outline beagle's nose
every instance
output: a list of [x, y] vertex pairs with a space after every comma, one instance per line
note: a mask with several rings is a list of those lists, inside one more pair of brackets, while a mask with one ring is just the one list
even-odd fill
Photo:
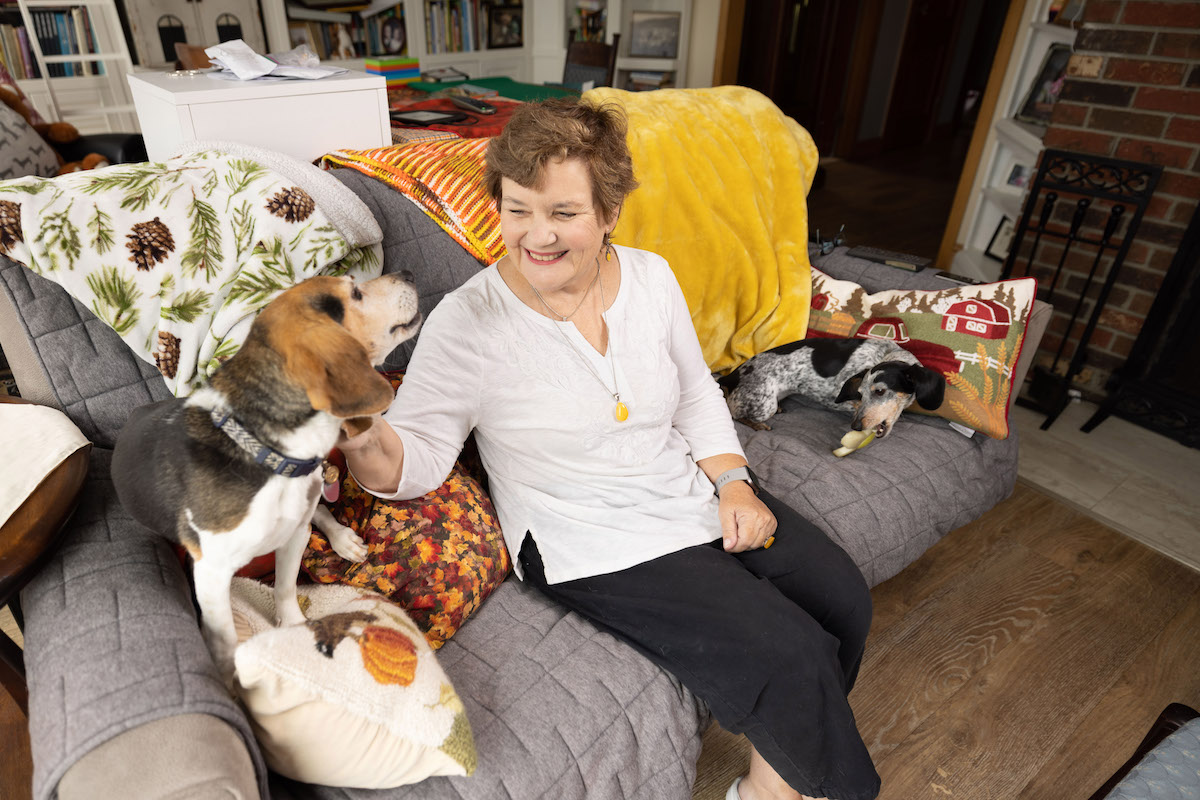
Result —
[[398, 274], [401, 279], [407, 282], [412, 283], [414, 282], [415, 278], [412, 272], [408, 270], [401, 270]]

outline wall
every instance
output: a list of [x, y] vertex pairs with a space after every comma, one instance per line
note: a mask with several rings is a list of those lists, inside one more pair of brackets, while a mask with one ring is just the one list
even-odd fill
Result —
[[[1079, 384], [1086, 394], [1099, 394], [1110, 371], [1121, 365], [1128, 355], [1200, 197], [1200, 2], [1189, 0], [1088, 0], [1075, 46], [1076, 53], [1102, 57], [1098, 78], [1067, 78], [1044, 140], [1044, 146], [1163, 165], [1164, 172], [1089, 346], [1089, 367]], [[1065, 331], [1071, 306], [1055, 303], [1068, 313], [1056, 313], [1042, 344], [1041, 357], [1056, 350]], [[1067, 288], [1080, 285], [1091, 265], [1091, 255], [1067, 263], [1071, 271]], [[1071, 334], [1072, 343], [1082, 328], [1081, 322]]]

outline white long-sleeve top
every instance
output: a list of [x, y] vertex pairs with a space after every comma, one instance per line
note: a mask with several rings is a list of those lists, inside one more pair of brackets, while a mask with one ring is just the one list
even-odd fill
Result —
[[[418, 497], [438, 487], [445, 479], [469, 432], [473, 429], [510, 556], [519, 576], [518, 552], [527, 531], [535, 538], [549, 584], [620, 570], [722, 536], [712, 484], [695, 462], [715, 454], [743, 454], [721, 391], [706, 367], [682, 291], [664, 258], [645, 251], [618, 246], [622, 282], [608, 312], [609, 354], [602, 357], [569, 322], [556, 322], [529, 308], [511, 291], [494, 266], [481, 271], [443, 299], [427, 318], [403, 382], [385, 417], [399, 435], [405, 451], [401, 483], [386, 499]], [[629, 408], [629, 419], [618, 423], [611, 392], [614, 368], [620, 398]]]

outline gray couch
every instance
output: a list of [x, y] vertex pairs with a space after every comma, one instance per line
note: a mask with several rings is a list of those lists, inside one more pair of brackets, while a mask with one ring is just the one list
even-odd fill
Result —
[[[156, 369], [136, 358], [114, 333], [56, 285], [0, 257], [0, 341], [26, 398], [63, 409], [95, 444], [84, 498], [59, 553], [23, 593], [35, 797], [254, 796], [456, 799], [689, 798], [709, 712], [692, 694], [633, 650], [510, 577], [437, 655], [467, 706], [479, 754], [479, 769], [471, 778], [435, 778], [413, 786], [380, 793], [298, 785], [268, 773], [242, 709], [226, 694], [201, 639], [186, 577], [169, 546], [138, 526], [118, 502], [109, 479], [110, 447], [131, 408], [168, 396]], [[962, 437], [937, 419], [908, 415], [884, 444], [838, 461], [829, 452], [848, 421], [841, 415], [789, 401], [769, 432], [739, 429], [750, 460], [766, 486], [825, 530], [855, 558], [872, 586], [893, 576], [947, 532], [975, 519], [1009, 495], [1016, 479], [1017, 441]], [[383, 184], [349, 169], [334, 173], [365, 200], [384, 229], [385, 269], [414, 271], [424, 312], [480, 266], [415, 206]], [[824, 271], [875, 290], [886, 287], [945, 288], [944, 282], [847, 257], [838, 251], [818, 261]], [[393, 366], [402, 366], [411, 350], [408, 344], [393, 354]]]

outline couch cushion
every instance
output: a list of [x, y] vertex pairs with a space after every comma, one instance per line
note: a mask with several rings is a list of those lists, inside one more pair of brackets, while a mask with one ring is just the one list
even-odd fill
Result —
[[368, 792], [296, 783], [272, 777], [273, 797], [355, 800], [492, 800], [536, 798], [559, 800], [689, 800], [703, 732], [710, 720], [707, 709], [693, 694], [631, 647], [549, 600], [535, 589], [510, 576], [452, 639], [437, 652], [437, 658], [465, 704], [480, 759], [472, 777], [433, 777], [415, 785], [387, 791]]

